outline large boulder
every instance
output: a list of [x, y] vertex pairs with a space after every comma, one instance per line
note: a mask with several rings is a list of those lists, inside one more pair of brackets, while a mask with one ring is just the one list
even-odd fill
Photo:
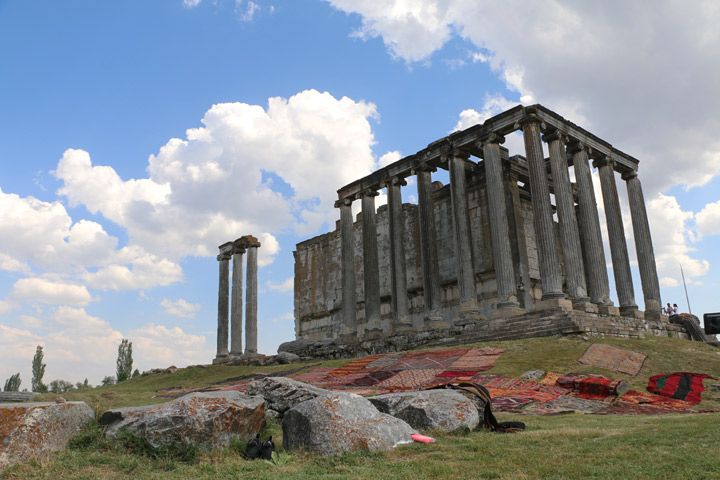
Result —
[[283, 432], [283, 444], [286, 449], [302, 449], [326, 456], [335, 455], [358, 450], [382, 451], [389, 450], [400, 444], [412, 442], [411, 435], [416, 432], [412, 427], [402, 420], [378, 411], [370, 401], [356, 394], [344, 393], [330, 393], [311, 400], [306, 401], [285, 412], [282, 424]]
[[422, 430], [441, 430], [447, 432], [463, 429], [474, 430], [480, 422], [480, 418], [477, 406], [472, 400], [455, 390], [438, 389], [432, 390], [385, 394], [369, 398], [370, 402], [381, 412], [386, 413], [403, 420], [415, 429]]
[[65, 448], [70, 438], [77, 434], [84, 426], [94, 418], [93, 410], [84, 402], [44, 403], [22, 403], [0, 404], [0, 470], [12, 464], [23, 462], [31, 458], [41, 458], [52, 452]]
[[121, 431], [127, 431], [144, 439], [155, 448], [166, 445], [181, 443], [192, 444], [206, 450], [228, 446], [233, 439], [238, 439], [243, 442], [248, 440], [263, 428], [265, 416], [264, 400], [260, 397], [248, 396], [236, 391], [214, 391], [212, 392], [195, 392], [166, 403], [142, 407], [121, 408], [108, 411], [101, 416], [100, 423], [107, 426], [106, 435], [112, 438], [117, 436]]
[[250, 382], [248, 389], [248, 394], [261, 396], [265, 399], [267, 408], [276, 412], [280, 415], [284, 414], [288, 410], [301, 403], [331, 393], [330, 391], [288, 378], [284, 377], [267, 377]]

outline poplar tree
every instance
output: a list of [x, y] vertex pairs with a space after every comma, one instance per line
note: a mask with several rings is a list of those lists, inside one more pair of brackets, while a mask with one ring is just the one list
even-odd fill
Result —
[[4, 387], [4, 392], [18, 392], [21, 384], [20, 373], [16, 373], [6, 380]]
[[45, 372], [46, 364], [43, 363], [43, 359], [44, 355], [42, 346], [37, 346], [35, 354], [32, 363], [32, 371], [33, 375], [31, 383], [32, 391], [42, 393], [47, 392], [48, 388], [43, 382], [43, 377]]
[[124, 338], [118, 348], [118, 352], [116, 374], [117, 384], [130, 378], [131, 378], [133, 361], [132, 356], [132, 342]]

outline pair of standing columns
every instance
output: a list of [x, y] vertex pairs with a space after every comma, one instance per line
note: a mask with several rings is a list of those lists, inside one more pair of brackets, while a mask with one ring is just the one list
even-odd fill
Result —
[[[234, 242], [225, 244], [220, 246], [221, 253], [217, 257], [219, 264], [218, 324], [217, 335], [217, 358], [228, 356], [228, 330], [231, 325], [231, 343], [230, 354], [239, 355], [243, 353], [242, 343], [242, 255], [247, 252], [245, 322], [245, 354], [252, 354], [257, 353], [257, 249], [262, 245], [254, 236], [244, 236]], [[232, 309], [230, 309], [229, 262], [232, 257], [233, 262], [232, 277]], [[228, 321], [232, 310], [230, 326]]]

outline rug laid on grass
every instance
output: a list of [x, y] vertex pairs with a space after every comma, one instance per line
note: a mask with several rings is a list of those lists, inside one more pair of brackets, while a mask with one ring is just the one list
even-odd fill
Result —
[[713, 378], [703, 374], [680, 373], [659, 375], [651, 378], [654, 393], [631, 391], [623, 381], [598, 375], [580, 374], [565, 374], [537, 371], [530, 377], [518, 378], [488, 373], [505, 350], [499, 348], [485, 347], [481, 348], [459, 348], [378, 354], [352, 360], [337, 368], [315, 366], [305, 370], [252, 375], [210, 388], [246, 391], [248, 382], [259, 376], [285, 376], [329, 390], [347, 391], [366, 396], [405, 391], [422, 390], [454, 382], [470, 382], [482, 385], [491, 393], [493, 411], [545, 415], [554, 415], [574, 412], [596, 414], [656, 414], [689, 412], [699, 402], [703, 378]]
[[578, 362], [585, 365], [589, 365], [635, 376], [639, 373], [646, 358], [645, 354], [609, 345], [597, 343], [589, 346]]
[[650, 377], [647, 388], [648, 391], [662, 396], [678, 400], [682, 400], [695, 405], [701, 401], [701, 394], [704, 390], [703, 380], [707, 378], [716, 379], [709, 375], [705, 374], [685, 372], [677, 372], [669, 374], [660, 374]]

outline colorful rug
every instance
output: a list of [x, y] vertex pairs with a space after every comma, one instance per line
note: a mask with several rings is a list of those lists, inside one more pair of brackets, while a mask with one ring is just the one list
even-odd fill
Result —
[[646, 358], [645, 354], [604, 344], [594, 344], [589, 347], [578, 361], [579, 363], [624, 373], [635, 376], [639, 373]]
[[679, 400], [683, 400], [693, 405], [701, 402], [701, 394], [704, 390], [703, 380], [707, 378], [714, 378], [709, 375], [696, 373], [684, 372], [678, 372], [670, 374], [661, 374], [650, 377], [647, 388], [649, 392]]
[[596, 400], [604, 400], [609, 401], [625, 393], [628, 389], [626, 384], [621, 380], [612, 380], [599, 375], [567, 375], [557, 379], [556, 384], [571, 391], [573, 395], [580, 398]]

